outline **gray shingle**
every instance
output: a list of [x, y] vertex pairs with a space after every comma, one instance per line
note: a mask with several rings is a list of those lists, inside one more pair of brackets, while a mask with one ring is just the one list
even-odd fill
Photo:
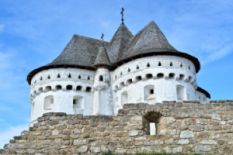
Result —
[[111, 65], [109, 59], [109, 58], [106, 52], [106, 48], [102, 46], [102, 47], [99, 48], [99, 52], [98, 53], [95, 61], [94, 64], [96, 67], [101, 66], [109, 67]]

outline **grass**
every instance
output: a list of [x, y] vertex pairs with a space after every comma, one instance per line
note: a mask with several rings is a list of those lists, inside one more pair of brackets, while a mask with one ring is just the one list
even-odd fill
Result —
[[[150, 152], [147, 152], [143, 153], [136, 153], [136, 155], [200, 155], [202, 154], [193, 153], [189, 154], [179, 153], [172, 154], [168, 153], [160, 153]], [[106, 153], [101, 154], [103, 155], [117, 155], [117, 154], [110, 152], [106, 152]]]

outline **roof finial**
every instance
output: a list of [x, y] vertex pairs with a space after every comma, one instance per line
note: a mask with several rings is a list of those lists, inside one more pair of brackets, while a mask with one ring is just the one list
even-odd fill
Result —
[[102, 46], [104, 47], [104, 33], [101, 33]]
[[121, 21], [123, 25], [124, 23], [124, 12], [125, 10], [122, 6], [121, 10], [120, 15], [121, 13]]
[[105, 34], [101, 33], [101, 40], [104, 41], [104, 35]]

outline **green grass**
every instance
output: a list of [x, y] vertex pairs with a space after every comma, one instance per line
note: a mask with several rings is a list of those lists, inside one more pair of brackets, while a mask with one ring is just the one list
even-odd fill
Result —
[[[152, 153], [147, 152], [149, 153], [146, 152], [144, 153], [136, 153], [136, 155], [200, 155], [202, 154], [193, 153], [189, 154], [177, 153], [173, 154], [165, 153], [158, 153], [150, 152]], [[117, 155], [117, 154], [110, 152], [106, 152], [106, 153], [101, 154], [103, 155]]]

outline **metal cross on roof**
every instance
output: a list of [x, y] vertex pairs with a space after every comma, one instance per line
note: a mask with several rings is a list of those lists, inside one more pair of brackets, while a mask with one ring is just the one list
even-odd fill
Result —
[[101, 40], [104, 41], [104, 35], [105, 34], [101, 33]]
[[125, 11], [123, 7], [121, 9], [120, 15], [121, 13], [121, 21], [123, 25], [124, 23], [124, 11]]

